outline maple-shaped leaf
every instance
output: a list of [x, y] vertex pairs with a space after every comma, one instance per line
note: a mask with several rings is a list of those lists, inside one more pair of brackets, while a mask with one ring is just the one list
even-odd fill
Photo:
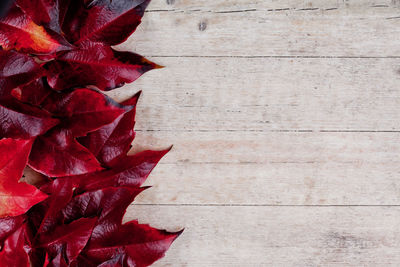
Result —
[[54, 61], [49, 62], [46, 67], [49, 69], [48, 81], [50, 86], [57, 90], [62, 90], [79, 86], [86, 86], [90, 85], [95, 86], [101, 90], [110, 90], [122, 86], [126, 83], [132, 82], [139, 78], [144, 73], [155, 68], [159, 68], [159, 66], [139, 55], [129, 52], [124, 52], [116, 51], [109, 47], [98, 43], [90, 43], [79, 49], [70, 51], [61, 55]]
[[29, 258], [28, 260], [28, 255], [24, 248], [25, 244], [25, 232], [24, 227], [21, 227], [18, 229], [5, 240], [0, 251], [0, 260], [1, 266], [14, 267], [12, 266], [19, 267], [30, 267]]
[[69, 131], [61, 129], [62, 130], [55, 129], [46, 134], [37, 138], [34, 143], [32, 149], [29, 159], [29, 166], [36, 171], [51, 177], [60, 177], [65, 176], [78, 175], [102, 170], [100, 164], [92, 154], [84, 147], [77, 142], [74, 137]]
[[139, 225], [136, 221], [132, 221], [117, 227], [105, 228], [101, 235], [93, 235], [82, 253], [83, 257], [97, 264], [102, 264], [123, 254], [124, 258], [123, 266], [140, 267], [148, 266], [163, 256], [173, 242], [182, 232], [171, 233], [164, 231], [155, 229], [147, 225]]
[[61, 34], [61, 25], [62, 25], [71, 0], [17, 0], [16, 3], [36, 24], [44, 26], [57, 32]]
[[91, 131], [97, 130], [99, 128], [112, 122], [127, 110], [126, 108], [103, 94], [95, 90], [82, 88], [84, 89], [78, 89], [70, 93], [54, 93], [45, 100], [42, 104], [43, 108], [62, 120], [58, 128], [66, 129], [69, 133], [75, 137], [82, 136]]
[[13, 51], [8, 51], [0, 50], [0, 97], [9, 97], [11, 90], [19, 86], [29, 83], [34, 80], [44, 75], [44, 71], [39, 64], [35, 62], [35, 60], [27, 55], [23, 54]]
[[71, 7], [67, 16], [63, 29], [66, 35], [71, 42], [78, 44], [89, 41], [96, 42], [101, 42], [110, 45], [116, 45], [121, 43], [127, 39], [136, 29], [140, 22], [146, 8], [151, 0], [121, 0], [117, 1], [103, 0], [97, 0], [93, 1], [87, 1], [86, 5], [81, 1], [76, 1], [75, 6]]
[[0, 101], [0, 138], [12, 138], [29, 139], [45, 133], [50, 129], [59, 123], [59, 120], [55, 119], [47, 112], [39, 108], [25, 104], [17, 100], [11, 98]]
[[26, 103], [31, 104], [35, 106], [39, 106], [45, 99], [47, 97], [53, 92], [46, 82], [43, 77], [32, 81], [31, 82], [15, 88], [11, 91], [11, 95], [20, 101]]
[[28, 157], [32, 144], [31, 140], [2, 139], [0, 142], [0, 152], [1, 150], [0, 159], [0, 217], [9, 216], [15, 216], [24, 214], [29, 208], [48, 197], [33, 186], [23, 182], [18, 182], [22, 176], [23, 169], [26, 165]]
[[23, 223], [25, 219], [25, 216], [21, 215], [20, 216], [0, 218], [0, 244], [4, 242], [9, 236], [22, 226]]
[[68, 261], [72, 261], [76, 259], [81, 251], [86, 245], [91, 235], [94, 226], [97, 220], [95, 219], [82, 218], [69, 224], [62, 225], [58, 227], [51, 233], [43, 234], [39, 236], [35, 246], [40, 247], [45, 247], [50, 259], [53, 259], [64, 250]]
[[134, 140], [135, 134], [134, 128], [135, 122], [136, 105], [141, 92], [139, 92], [131, 98], [123, 102], [122, 105], [132, 107], [132, 109], [121, 115], [111, 123], [93, 132], [88, 133], [87, 135], [78, 139], [79, 142], [90, 150], [103, 165], [110, 166], [114, 165], [120, 158], [125, 156], [130, 149], [132, 141]]
[[157, 151], [145, 151], [129, 156], [120, 159], [116, 165], [112, 166], [111, 169], [84, 175], [71, 177], [74, 181], [75, 189], [78, 194], [83, 192], [95, 190], [108, 187], [117, 187], [121, 186], [130, 187], [138, 187], [142, 185], [150, 174], [153, 169], [161, 159], [169, 150]]
[[42, 26], [40, 26], [35, 23], [18, 7], [14, 5], [8, 13], [8, 15], [0, 20], [0, 45], [6, 50], [15, 49], [24, 53], [39, 54], [53, 54], [59, 51], [70, 50], [71, 46], [64, 40], [62, 36], [47, 30]]

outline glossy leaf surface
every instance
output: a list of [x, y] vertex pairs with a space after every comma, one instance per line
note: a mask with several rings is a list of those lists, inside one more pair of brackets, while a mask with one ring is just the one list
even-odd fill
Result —
[[51, 88], [47, 85], [46, 80], [45, 82], [43, 78], [39, 78], [30, 82], [12, 90], [11, 95], [22, 102], [34, 105], [34, 106], [38, 106], [43, 102], [45, 98], [49, 96], [52, 92]]
[[125, 107], [119, 104], [110, 98], [97, 91], [90, 89], [78, 89], [70, 93], [55, 93], [46, 99], [42, 105], [45, 109], [61, 119], [61, 123], [58, 128], [67, 130], [73, 137], [82, 136], [91, 131], [99, 129], [99, 128], [112, 122], [126, 111]]
[[117, 1], [101, 0], [94, 1], [90, 1], [85, 5], [76, 5], [70, 9], [69, 20], [65, 25], [64, 30], [72, 43], [83, 43], [88, 41], [104, 43], [108, 45], [116, 45], [126, 40], [136, 29], [136, 28], [140, 23], [145, 10], [150, 1], [148, 0], [121, 0]]
[[72, 47], [59, 35], [53, 32], [48, 31], [42, 26], [35, 24], [18, 6], [13, 6], [6, 17], [0, 20], [0, 45], [6, 50], [15, 49], [22, 52], [36, 54], [53, 54], [59, 51], [68, 50]]
[[59, 123], [59, 121], [51, 116], [48, 112], [33, 106], [28, 105], [13, 99], [7, 99], [9, 100], [0, 101], [0, 138], [14, 138], [29, 139], [45, 133]]
[[88, 219], [84, 218], [65, 225], [62, 225], [57, 228], [50, 234], [42, 234], [38, 240], [38, 244], [37, 246], [46, 248], [49, 256], [49, 258], [54, 258], [63, 250], [65, 250], [66, 257], [70, 262], [77, 258], [79, 254], [86, 245], [91, 235], [96, 219]]
[[16, 3], [36, 24], [40, 25], [45, 26], [61, 34], [61, 26], [63, 23], [70, 1], [71, 0], [17, 0]]
[[122, 52], [116, 51], [107, 46], [99, 44], [91, 43], [81, 49], [68, 52], [58, 57], [56, 61], [49, 62], [47, 67], [49, 71], [48, 81], [51, 87], [57, 90], [62, 90], [75, 87], [91, 85], [95, 86], [101, 90], [110, 90], [122, 86], [126, 83], [132, 82], [139, 78], [144, 73], [158, 67], [157, 65], [136, 54], [128, 52]]
[[17, 267], [30, 267], [29, 258], [28, 260], [28, 255], [24, 249], [25, 239], [25, 233], [24, 228], [21, 227], [17, 230], [6, 239], [3, 246], [4, 247], [0, 252], [0, 260], [1, 266]]
[[48, 176], [55, 177], [78, 175], [102, 170], [100, 164], [90, 152], [76, 141], [74, 137], [70, 132], [60, 129], [62, 130], [54, 130], [45, 135], [38, 137], [33, 144], [32, 151], [29, 158], [29, 166], [35, 170]]
[[111, 123], [93, 132], [88, 133], [87, 136], [78, 139], [79, 142], [90, 150], [102, 164], [110, 167], [115, 164], [120, 158], [125, 156], [131, 147], [131, 144], [134, 139], [135, 135], [134, 129], [135, 121], [136, 106], [140, 93], [140, 92], [121, 104], [130, 107], [132, 109], [121, 115]]
[[148, 266], [163, 256], [174, 240], [178, 237], [181, 232], [175, 233], [169, 233], [165, 231], [157, 230], [147, 225], [141, 225], [134, 221], [128, 223], [115, 228], [104, 229], [101, 235], [92, 235], [87, 247], [85, 248], [84, 255], [93, 262], [100, 264], [110, 260], [120, 255], [124, 255], [124, 266], [133, 266], [137, 267]]
[[153, 169], [161, 159], [169, 150], [164, 150], [162, 151], [144, 151], [135, 155], [125, 157], [119, 160], [118, 164], [114, 165], [111, 169], [81, 176], [70, 177], [75, 180], [74, 181], [77, 193], [99, 189], [107, 187], [116, 187], [120, 186], [129, 187], [138, 187], [142, 185], [150, 174]]
[[3, 243], [5, 240], [7, 238], [18, 229], [21, 227], [25, 219], [25, 218], [22, 214], [21, 216], [9, 217], [0, 218], [0, 243]]
[[47, 196], [33, 186], [19, 181], [22, 176], [23, 169], [26, 166], [27, 160], [32, 144], [32, 140], [24, 140], [2, 139], [0, 142], [0, 151], [2, 152], [0, 155], [0, 217], [9, 216], [15, 216], [23, 214], [31, 207], [39, 202], [44, 200]]
[[0, 97], [9, 97], [11, 90], [19, 86], [30, 83], [32, 81], [44, 75], [44, 71], [38, 63], [36, 63], [34, 59], [24, 54], [19, 53], [14, 51], [8, 51], [0, 50]]

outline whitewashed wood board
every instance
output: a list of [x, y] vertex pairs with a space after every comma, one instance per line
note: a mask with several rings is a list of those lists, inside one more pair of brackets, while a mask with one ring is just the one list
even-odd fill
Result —
[[[353, 1], [319, 1], [314, 10], [312, 1], [285, 1], [281, 4], [275, 4], [281, 1], [243, 1], [242, 7], [247, 4], [252, 6], [242, 12], [224, 12], [231, 1], [202, 1], [202, 5], [195, 1], [174, 1], [179, 6], [178, 10], [160, 10], [160, 5], [167, 2], [159, 0], [152, 12], [148, 12], [143, 21], [143, 27], [139, 28], [138, 34], [125, 43], [122, 47], [134, 47], [146, 55], [171, 56], [281, 56], [340, 57], [346, 56], [359, 57], [387, 57], [400, 56], [399, 38], [400, 32], [399, 5], [398, 1], [375, 1], [357, 1], [352, 5], [345, 5]], [[209, 7], [208, 3], [216, 2]], [[242, 1], [232, 1], [236, 3]]]
[[109, 93], [116, 99], [125, 99], [138, 90], [143, 90], [137, 113], [137, 135], [132, 152], [150, 148], [160, 149], [174, 144], [173, 149], [161, 162], [147, 182], [154, 187], [146, 190], [128, 210], [126, 218], [173, 231], [185, 227], [185, 231], [157, 266], [400, 266], [400, 0], [365, 1], [309, 0], [260, 1], [246, 0], [153, 0], [137, 32], [125, 43], [117, 48], [137, 52], [166, 67], [146, 74], [136, 82]]
[[131, 209], [129, 219], [139, 218], [140, 222], [151, 222], [158, 227], [169, 225], [170, 230], [177, 230], [181, 225], [185, 225], [186, 229], [165, 257], [154, 266], [284, 266], [372, 266], [398, 266], [400, 261], [399, 207], [296, 207], [220, 207], [198, 206], [192, 207], [178, 206], [174, 207], [164, 206], [136, 206]]

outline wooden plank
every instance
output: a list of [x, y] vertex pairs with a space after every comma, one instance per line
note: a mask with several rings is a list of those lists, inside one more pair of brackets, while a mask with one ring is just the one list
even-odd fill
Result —
[[270, 133], [205, 132], [201, 133], [183, 132], [139, 132], [134, 144], [135, 151], [139, 151], [148, 148], [162, 148], [174, 143], [174, 148], [161, 162], [146, 184], [155, 186], [137, 198], [138, 203], [157, 204], [225, 204], [270, 205], [387, 205], [400, 204], [400, 133]]
[[[377, 57], [400, 56], [400, 39], [394, 37], [400, 35], [400, 24], [398, 2], [392, 4], [388, 1], [371, 5], [374, 1], [367, 1], [363, 4], [360, 0], [353, 5], [347, 5], [349, 1], [339, 4], [335, 0], [325, 4], [321, 1], [301, 1], [285, 1], [282, 5], [275, 1], [252, 1], [252, 5], [247, 5], [250, 1], [245, 1], [239, 5], [239, 9], [234, 5], [227, 9], [230, 1], [219, 0], [209, 6], [210, 1], [203, 1], [198, 4], [194, 1], [175, 1], [181, 3], [176, 11], [157, 12], [157, 2], [152, 12], [147, 13], [140, 28], [121, 48], [132, 48], [147, 56], [281, 56], [354, 57]], [[238, 12], [228, 12], [233, 8], [238, 11], [244, 8], [249, 11]], [[212, 8], [216, 6], [221, 6], [217, 12]], [[201, 11], [190, 11], [196, 9]]]
[[348, 1], [326, 0], [310, 0], [306, 1], [302, 0], [279, 0], [281, 1], [271, 0], [256, 1], [252, 0], [229, 0], [231, 1], [217, 0], [212, 1], [204, 0], [153, 0], [148, 7], [147, 12], [163, 12], [167, 11], [180, 12], [242, 12], [257, 10], [274, 12], [290, 10], [309, 11], [320, 9], [324, 10], [345, 9], [350, 9], [355, 12], [362, 12], [364, 13], [375, 8], [400, 8], [400, 2], [395, 0], [354, 0]]
[[163, 228], [168, 225], [170, 230], [177, 230], [185, 226], [185, 231], [173, 245], [165, 258], [154, 265], [159, 267], [166, 266], [288, 266], [397, 266], [400, 261], [400, 234], [399, 230], [400, 214], [400, 208], [374, 207], [219, 207], [190, 207], [148, 206], [133, 206], [130, 210], [127, 220], [138, 218], [141, 223], [149, 223], [154, 226]]
[[249, 131], [300, 130], [387, 131], [400, 130], [400, 98], [398, 92], [400, 84], [400, 59], [333, 59], [229, 58], [151, 58], [155, 61], [168, 67], [150, 72], [136, 82], [109, 93], [120, 100], [126, 98], [142, 88], [144, 92], [138, 108], [138, 129], [146, 130], [179, 131]]

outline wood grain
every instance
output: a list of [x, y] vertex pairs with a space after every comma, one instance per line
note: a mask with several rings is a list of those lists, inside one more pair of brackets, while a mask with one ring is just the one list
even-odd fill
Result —
[[[281, 4], [277, 4], [278, 1], [245, 1], [236, 8], [234, 4], [243, 1], [229, 1], [219, 0], [209, 6], [210, 1], [203, 1], [199, 3], [194, 1], [175, 1], [178, 6], [177, 10], [159, 10], [161, 1], [155, 1], [153, 12], [148, 12], [143, 21], [143, 26], [138, 30], [137, 34], [128, 40], [122, 47], [134, 48], [148, 56], [190, 56], [194, 57], [215, 56], [261, 56], [344, 57], [400, 57], [400, 38], [393, 38], [400, 35], [399, 5], [397, 1], [383, 1], [383, 4], [371, 1], [357, 1], [351, 5], [337, 3], [342, 1], [319, 1], [315, 4], [311, 1], [285, 1]], [[243, 12], [224, 12], [233, 8], [237, 11], [246, 10]]]
[[399, 179], [400, 167], [400, 133], [295, 133], [205, 132], [201, 133], [185, 132], [180, 133], [166, 132], [139, 132], [135, 146], [161, 148], [173, 143], [174, 148], [154, 171], [147, 184], [154, 186], [138, 198], [138, 203], [159, 204], [181, 204], [280, 205], [378, 205], [382, 204], [389, 205], [400, 204], [400, 183]]
[[150, 223], [158, 227], [170, 226], [169, 230], [178, 230], [183, 224], [187, 228], [164, 258], [153, 266], [297, 266], [398, 266], [400, 259], [399, 207], [392, 208], [384, 207], [206, 207], [134, 206], [130, 211], [129, 219], [139, 218], [140, 223]]
[[139, 89], [143, 90], [143, 98], [139, 106], [138, 129], [172, 131], [259, 131], [282, 130], [326, 130], [387, 131], [400, 130], [400, 59], [295, 59], [201, 58], [152, 58], [152, 60], [168, 67], [148, 73], [134, 83], [111, 93], [123, 100]]
[[146, 190], [128, 210], [125, 220], [132, 219], [170, 230], [187, 229], [157, 266], [400, 266], [400, 258], [400, 54], [400, 1], [394, 0], [286, 0], [280, 1], [226, 0], [153, 0], [138, 30], [127, 42], [116, 48], [138, 52], [167, 67], [146, 74], [136, 82], [109, 93], [112, 97], [122, 100], [143, 89], [143, 96], [139, 103], [137, 122], [138, 133], [132, 153], [149, 148], [164, 148], [174, 143], [174, 148], [161, 162], [147, 182], [154, 187]]

